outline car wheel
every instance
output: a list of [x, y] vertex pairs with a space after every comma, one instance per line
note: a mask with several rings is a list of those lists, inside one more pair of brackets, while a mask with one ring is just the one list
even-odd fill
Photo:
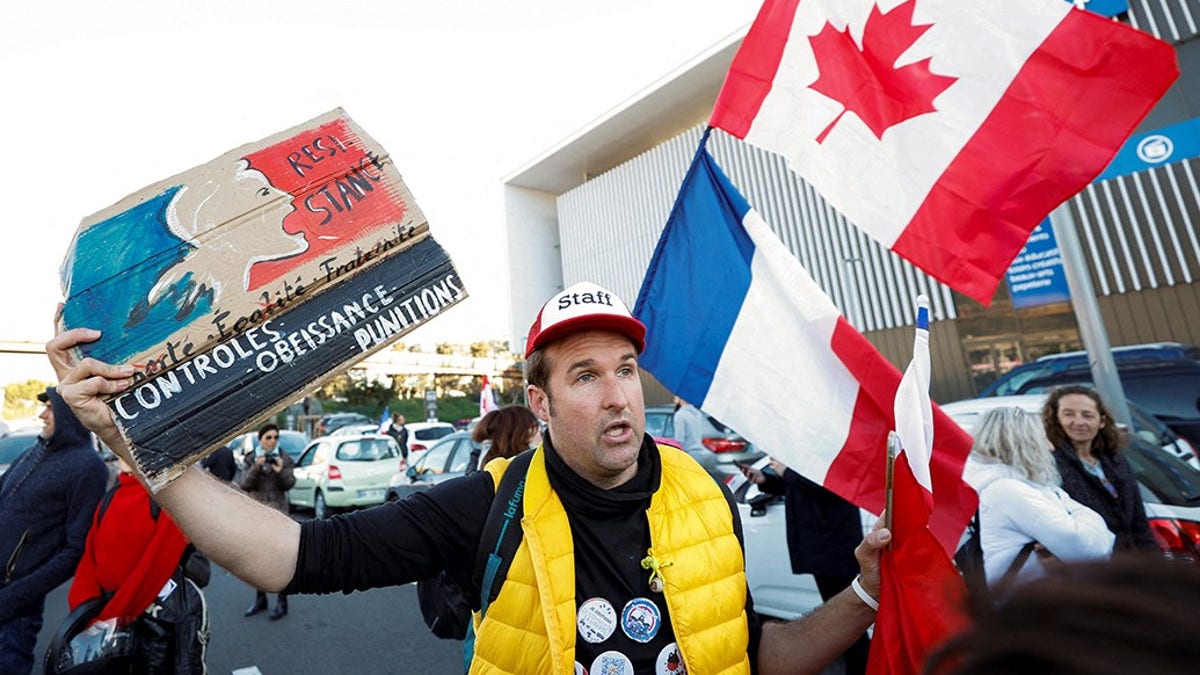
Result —
[[314, 517], [317, 519], [325, 519], [329, 517], [330, 513], [324, 497], [322, 493], [317, 492], [314, 499]]

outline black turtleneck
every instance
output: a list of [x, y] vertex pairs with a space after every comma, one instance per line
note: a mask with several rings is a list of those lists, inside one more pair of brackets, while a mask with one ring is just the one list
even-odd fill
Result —
[[[481, 471], [433, 487], [404, 500], [326, 520], [303, 522], [297, 570], [287, 592], [347, 592], [429, 578], [446, 568], [461, 582], [471, 578], [476, 550], [494, 492], [490, 475]], [[640, 567], [651, 542], [646, 512], [661, 481], [662, 466], [658, 448], [647, 435], [639, 453], [637, 474], [625, 484], [608, 490], [596, 487], [567, 466], [547, 436], [543, 445], [549, 482], [566, 509], [574, 546], [576, 609], [593, 598], [602, 598], [610, 604], [618, 622], [610, 636], [597, 643], [587, 642], [576, 629], [576, 660], [591, 673], [598, 658], [607, 652], [619, 652], [630, 659], [636, 673], [656, 672], [657, 661], [675, 638], [663, 595], [649, 590], [650, 572]], [[650, 600], [662, 615], [659, 631], [648, 643], [636, 642], [625, 634], [620, 623], [623, 609], [632, 599]], [[749, 653], [753, 664], [762, 627], [747, 595], [747, 613], [750, 635]], [[740, 541], [742, 537], [740, 520], [734, 515], [732, 524]], [[737, 514], [730, 495], [723, 489], [733, 514]]]

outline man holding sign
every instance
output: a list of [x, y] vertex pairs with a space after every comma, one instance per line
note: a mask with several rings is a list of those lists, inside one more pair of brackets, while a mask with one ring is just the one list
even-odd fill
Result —
[[[862, 579], [812, 614], [789, 624], [760, 624], [747, 590], [739, 519], [730, 497], [687, 453], [657, 444], [647, 435], [637, 357], [645, 346], [645, 328], [614, 294], [593, 284], [580, 283], [548, 300], [530, 331], [526, 358], [530, 406], [549, 426], [540, 448], [400, 501], [322, 521], [298, 523], [227, 488], [198, 469], [189, 469], [155, 495], [202, 552], [259, 589], [323, 593], [404, 584], [448, 571], [485, 614], [477, 615], [471, 673], [494, 667], [504, 672], [649, 672], [682, 666], [697, 672], [781, 672], [820, 672], [870, 626], [875, 614], [865, 600], [879, 591], [878, 552], [891, 538], [884, 528], [871, 532], [856, 551]], [[100, 338], [96, 331], [81, 328], [62, 333], [47, 345], [65, 396], [82, 420], [122, 457], [131, 452], [103, 398], [129, 390], [134, 368], [72, 358], [73, 348]], [[474, 560], [480, 546], [492, 547], [487, 527], [505, 509], [520, 542], [505, 557], [491, 593], [485, 593]], [[508, 468], [521, 485], [507, 492]], [[520, 647], [511, 637], [516, 630], [524, 637]]]

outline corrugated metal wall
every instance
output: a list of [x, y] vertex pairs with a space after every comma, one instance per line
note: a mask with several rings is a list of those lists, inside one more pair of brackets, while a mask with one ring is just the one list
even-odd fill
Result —
[[[714, 131], [708, 145], [720, 166], [846, 316], [858, 328], [867, 332], [912, 324], [912, 301], [919, 292], [929, 295], [935, 319], [955, 318], [950, 290], [861, 233], [806, 183], [788, 170], [780, 157], [736, 140], [720, 131]], [[697, 147], [702, 130], [698, 127], [560, 196], [558, 204], [565, 284], [588, 278], [609, 287], [633, 303], [687, 167]]]
[[1131, 0], [1127, 21], [1133, 26], [1157, 36], [1169, 42], [1176, 43], [1198, 34], [1197, 19], [1200, 15], [1200, 2], [1196, 0]]
[[1197, 237], [1196, 223], [1200, 222], [1200, 189], [1196, 177], [1198, 162], [1192, 159], [1091, 185], [1069, 203], [1077, 218], [1085, 256], [1089, 261], [1096, 291], [1101, 296], [1193, 283], [1200, 277], [1200, 242]]

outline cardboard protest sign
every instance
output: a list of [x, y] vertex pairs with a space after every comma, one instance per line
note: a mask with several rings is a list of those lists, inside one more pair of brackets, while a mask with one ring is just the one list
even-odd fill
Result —
[[369, 355], [468, 296], [451, 260], [429, 234], [428, 225], [386, 151], [339, 109], [141, 190], [109, 208], [84, 219], [62, 264], [62, 283], [66, 300], [59, 328], [90, 327], [103, 331], [100, 341], [81, 347], [82, 355], [137, 366], [134, 388], [110, 402], [121, 430], [134, 447], [134, 459], [154, 488], [161, 487], [210, 450]]

